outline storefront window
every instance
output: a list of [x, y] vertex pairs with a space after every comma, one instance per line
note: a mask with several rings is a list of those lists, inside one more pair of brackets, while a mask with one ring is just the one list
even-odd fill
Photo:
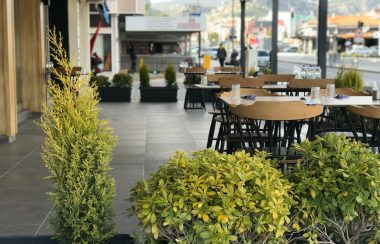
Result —
[[112, 71], [112, 65], [111, 38], [111, 34], [99, 34], [95, 42], [93, 52], [94, 53], [96, 52], [98, 56], [102, 59], [103, 63], [99, 65], [99, 68], [103, 71]]

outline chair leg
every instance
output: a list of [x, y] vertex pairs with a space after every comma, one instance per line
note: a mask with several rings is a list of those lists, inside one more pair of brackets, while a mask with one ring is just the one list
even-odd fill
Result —
[[216, 122], [216, 114], [214, 114], [212, 118], [212, 119], [209, 132], [207, 144], [207, 148], [211, 148], [212, 144], [212, 142], [214, 139], [214, 134]]

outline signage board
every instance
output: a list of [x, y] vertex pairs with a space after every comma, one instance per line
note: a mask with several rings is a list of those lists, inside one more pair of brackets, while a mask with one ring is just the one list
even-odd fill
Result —
[[125, 16], [125, 30], [128, 32], [198, 32], [206, 30], [206, 21], [204, 17], [195, 16], [183, 17], [156, 17], [134, 16]]

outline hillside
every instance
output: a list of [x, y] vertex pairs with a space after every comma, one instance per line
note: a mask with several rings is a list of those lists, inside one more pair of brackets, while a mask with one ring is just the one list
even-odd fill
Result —
[[[202, 13], [208, 13], [215, 9], [226, 9], [221, 12], [231, 12], [231, 0], [168, 0], [170, 1], [152, 4], [152, 8], [155, 15], [163, 14], [171, 16], [181, 16], [189, 5], [195, 5], [199, 2], [202, 7]], [[335, 0], [333, 1], [329, 1], [329, 13], [338, 15], [349, 14], [364, 14], [368, 13], [380, 5], [380, 0]], [[279, 7], [280, 11], [286, 11], [293, 9], [297, 14], [304, 15], [311, 15], [316, 16], [318, 12], [318, 0], [279, 0]], [[263, 9], [271, 10], [272, 0], [250, 0], [247, 4], [248, 15], [258, 17], [257, 15], [261, 15]], [[235, 5], [239, 12], [239, 0], [235, 0]], [[224, 13], [219, 17], [225, 17]], [[248, 7], [248, 5], [254, 6], [252, 8]], [[257, 10], [253, 8], [257, 6]]]

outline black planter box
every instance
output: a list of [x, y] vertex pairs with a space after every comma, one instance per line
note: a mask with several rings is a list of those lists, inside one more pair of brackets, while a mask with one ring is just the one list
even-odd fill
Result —
[[[26, 236], [22, 237], [0, 237], [0, 243], [3, 244], [54, 244], [58, 244], [58, 241], [51, 236]], [[119, 234], [111, 238], [107, 243], [108, 244], [133, 244], [136, 242], [129, 235]]]
[[131, 87], [122, 87], [124, 88], [116, 87], [102, 87], [98, 89], [99, 91], [99, 96], [101, 100], [101, 102], [130, 102], [131, 100]]
[[140, 87], [141, 101], [142, 102], [177, 102], [177, 95], [178, 87]]

